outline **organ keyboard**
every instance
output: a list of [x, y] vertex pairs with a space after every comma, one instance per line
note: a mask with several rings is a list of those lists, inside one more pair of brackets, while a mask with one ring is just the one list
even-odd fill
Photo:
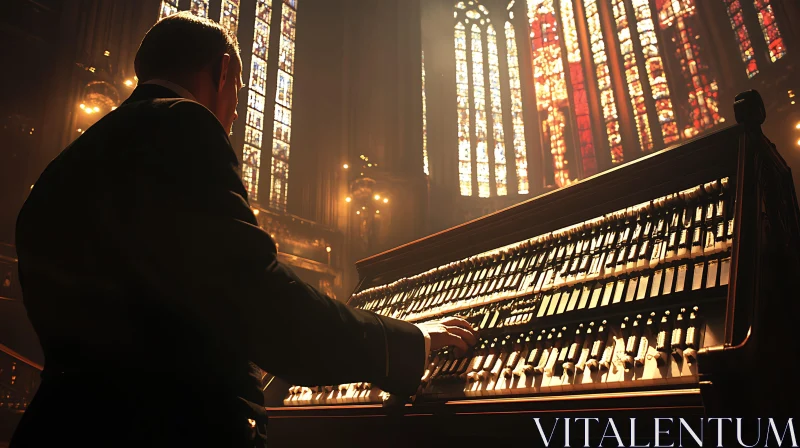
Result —
[[670, 408], [693, 415], [789, 412], [793, 404], [738, 393], [745, 387], [776, 397], [791, 381], [790, 369], [774, 365], [789, 355], [781, 348], [793, 337], [790, 328], [799, 306], [792, 298], [791, 276], [798, 274], [798, 211], [790, 172], [771, 143], [760, 133], [764, 105], [755, 91], [738, 96], [735, 108], [738, 124], [703, 138], [649, 156], [502, 211], [358, 262], [361, 282], [349, 302], [352, 306], [415, 323], [450, 316], [462, 316], [480, 330], [481, 340], [469, 353], [460, 357], [448, 349], [432, 353], [415, 397], [392, 397], [368, 383], [290, 388], [281, 408], [267, 408], [279, 428], [293, 421], [323, 425], [327, 417], [392, 416], [407, 428], [412, 416], [429, 415], [428, 425], [466, 421], [468, 415], [524, 415], [544, 411], [601, 409], [610, 412], [623, 409], [655, 412]]

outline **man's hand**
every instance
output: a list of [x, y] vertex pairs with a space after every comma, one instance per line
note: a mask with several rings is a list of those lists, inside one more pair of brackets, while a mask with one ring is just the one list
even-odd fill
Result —
[[477, 343], [478, 334], [467, 321], [456, 317], [451, 317], [442, 320], [417, 324], [418, 326], [423, 328], [430, 335], [430, 351], [433, 352], [442, 348], [450, 346], [454, 346], [456, 356], [461, 357], [473, 346]]

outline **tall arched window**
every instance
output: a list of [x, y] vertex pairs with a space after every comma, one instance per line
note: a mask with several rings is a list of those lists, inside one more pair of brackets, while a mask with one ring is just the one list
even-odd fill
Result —
[[709, 130], [726, 120], [719, 114], [718, 101], [718, 87], [707, 66], [702, 59], [703, 53], [697, 40], [698, 36], [693, 29], [693, 23], [696, 13], [695, 0], [675, 0], [671, 1], [657, 0], [657, 5], [661, 8], [659, 12], [660, 27], [665, 30], [672, 30], [674, 41], [676, 45], [676, 59], [680, 61], [681, 69], [688, 94], [689, 122], [683, 131], [685, 137], [691, 137], [703, 131]]
[[159, 20], [178, 12], [178, 6], [179, 0], [162, 0], [161, 3], [159, 15]]
[[[507, 133], [512, 136], [512, 147], [511, 160], [514, 160], [516, 179], [514, 187], [517, 193], [528, 193], [527, 162], [518, 63], [513, 28], [510, 23], [497, 30], [492, 22], [487, 8], [475, 1], [457, 2], [454, 14], [456, 21], [454, 32], [458, 126], [459, 181], [461, 194], [465, 196], [476, 195], [481, 198], [509, 195], [509, 171], [506, 138]], [[501, 56], [498, 40], [506, 44], [513, 43], [513, 48], [504, 47], [505, 57]], [[504, 84], [508, 85], [511, 98], [503, 98]], [[505, 112], [505, 105], [510, 105], [511, 120]], [[504, 68], [508, 70], [508, 76], [500, 75]]]
[[742, 61], [743, 61], [748, 78], [754, 78], [759, 72], [755, 56], [755, 52], [752, 46], [749, 34], [744, 22], [743, 12], [741, 7], [740, 0], [725, 0], [728, 16], [737, 41]]
[[237, 35], [239, 19], [239, 0], [223, 0], [221, 11], [220, 24], [227, 29], [234, 35]]
[[518, 53], [514, 28], [510, 21], [506, 21], [505, 26], [507, 57], [509, 76], [509, 85], [513, 132], [513, 141], [514, 155], [516, 164], [517, 188], [519, 194], [529, 194], [529, 188], [527, 154], [527, 149], [525, 139], [525, 132], [523, 116], [522, 95]]
[[245, 133], [242, 162], [242, 178], [250, 199], [258, 200], [258, 187], [263, 137], [267, 71], [267, 64], [272, 8], [271, 0], [257, 0], [253, 46], [251, 63]]
[[768, 47], [771, 61], [775, 62], [786, 55], [786, 49], [783, 43], [783, 39], [777, 23], [775, 15], [770, 4], [770, 0], [755, 0], [754, 5], [756, 9], [760, 26]]
[[282, 6], [280, 43], [278, 60], [279, 66], [278, 70], [273, 129], [273, 141], [271, 171], [270, 207], [284, 212], [286, 208], [288, 190], [290, 145], [291, 141], [291, 123], [295, 45], [296, 9], [296, 0], [284, 0]]
[[422, 126], [423, 148], [423, 171], [425, 175], [429, 175], [429, 167], [427, 147], [427, 99], [425, 83], [426, 78], [425, 69], [425, 63], [424, 52], [423, 50], [421, 59], [422, 83]]
[[209, 0], [191, 0], [190, 11], [193, 15], [200, 17], [207, 18], [208, 16]]
[[597, 0], [584, 0], [584, 9], [589, 32], [592, 55], [592, 61], [594, 65], [607, 139], [610, 151], [611, 163], [616, 164], [623, 162], [624, 160], [619, 118], [610, 72], [608, 57], [603, 35]]

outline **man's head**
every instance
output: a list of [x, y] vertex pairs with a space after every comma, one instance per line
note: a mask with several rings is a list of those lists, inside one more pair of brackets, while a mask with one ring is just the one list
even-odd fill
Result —
[[168, 17], [158, 22], [148, 31], [141, 44], [135, 58], [135, 70], [140, 83], [158, 79], [170, 81], [190, 91], [198, 101], [214, 113], [229, 134], [233, 123], [237, 116], [238, 93], [242, 86], [242, 67], [237, 40], [220, 25], [210, 20], [196, 17], [187, 12], [182, 12]]

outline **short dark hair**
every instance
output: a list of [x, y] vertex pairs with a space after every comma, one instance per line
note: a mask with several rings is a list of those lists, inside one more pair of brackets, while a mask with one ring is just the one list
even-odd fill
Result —
[[219, 24], [211, 20], [197, 17], [188, 12], [180, 12], [158, 21], [146, 34], [137, 52], [134, 64], [136, 73], [140, 83], [159, 78], [171, 78], [178, 77], [202, 70], [227, 53], [241, 61], [239, 53], [239, 46], [235, 36]]

